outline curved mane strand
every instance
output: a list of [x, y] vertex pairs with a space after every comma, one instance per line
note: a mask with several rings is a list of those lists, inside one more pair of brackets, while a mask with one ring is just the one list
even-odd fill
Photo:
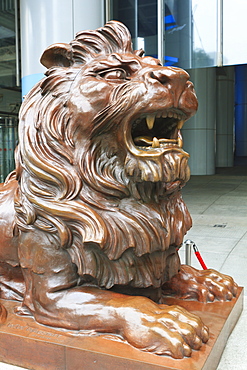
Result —
[[94, 31], [86, 31], [78, 32], [75, 39], [71, 42], [73, 53], [73, 57], [75, 62], [80, 63], [85, 63], [89, 59], [93, 58], [97, 54], [110, 54], [115, 52], [118, 53], [133, 53], [132, 43], [130, 34], [128, 30], [122, 23], [114, 21], [110, 21], [103, 27], [99, 28]]

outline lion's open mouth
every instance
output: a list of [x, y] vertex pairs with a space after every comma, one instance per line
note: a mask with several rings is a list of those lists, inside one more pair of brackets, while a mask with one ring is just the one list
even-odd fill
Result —
[[136, 119], [132, 125], [131, 134], [133, 142], [137, 148], [137, 149], [146, 151], [151, 149], [158, 148], [162, 148], [177, 147], [182, 148], [183, 143], [181, 134], [180, 129], [181, 129], [186, 118], [183, 112], [173, 109], [171, 110], [166, 110], [162, 112], [158, 112], [154, 114], [148, 114], [140, 118]]

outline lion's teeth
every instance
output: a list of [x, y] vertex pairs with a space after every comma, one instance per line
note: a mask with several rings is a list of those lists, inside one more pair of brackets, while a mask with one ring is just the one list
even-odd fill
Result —
[[181, 148], [183, 147], [183, 140], [180, 138], [178, 138], [177, 141], [178, 146]]
[[180, 120], [177, 126], [177, 128], [180, 130], [183, 126], [184, 122], [182, 119], [181, 122]]
[[153, 128], [155, 119], [155, 115], [147, 115], [146, 118], [147, 125], [150, 131], [152, 128]]
[[153, 138], [152, 147], [155, 148], [159, 148], [160, 147], [160, 143], [158, 139], [155, 137]]

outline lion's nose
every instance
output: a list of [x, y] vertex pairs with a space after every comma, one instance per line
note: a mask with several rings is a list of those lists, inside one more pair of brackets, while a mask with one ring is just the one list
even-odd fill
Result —
[[[185, 70], [174, 67], [163, 67], [161, 68], [154, 69], [150, 72], [149, 77], [151, 83], [156, 83], [157, 92], [158, 91], [163, 93], [163, 91], [168, 92], [171, 100], [174, 107], [179, 107], [180, 103], [180, 99], [182, 95], [186, 89], [189, 79], [189, 75]], [[160, 83], [157, 86], [157, 81]]]
[[178, 83], [181, 85], [185, 85], [189, 78], [189, 74], [185, 71], [182, 69], [177, 68], [173, 67], [162, 67], [162, 68], [155, 70], [151, 71], [150, 77], [159, 81], [159, 82], [163, 84], [172, 83]]

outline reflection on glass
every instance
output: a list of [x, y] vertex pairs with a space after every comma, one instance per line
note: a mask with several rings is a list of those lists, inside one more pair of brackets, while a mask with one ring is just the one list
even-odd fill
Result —
[[11, 87], [16, 85], [16, 44], [15, 21], [15, 14], [14, 1], [0, 1], [0, 87]]
[[192, 0], [192, 16], [193, 38], [193, 56], [192, 67], [196, 68], [199, 67], [206, 67], [215, 66], [217, 59], [217, 1], [213, 0], [207, 0], [206, 2], [202, 0]]
[[17, 132], [17, 118], [11, 117], [6, 117], [0, 116], [0, 182], [3, 182], [8, 174], [15, 168], [14, 157], [14, 152], [17, 142], [18, 133]]
[[247, 22], [246, 18], [247, 10], [247, 0], [224, 0], [223, 3], [223, 65], [243, 64], [247, 64], [247, 44], [246, 40], [247, 30]]
[[[247, 8], [247, 1], [245, 0], [203, 0], [163, 0], [164, 42], [164, 64], [174, 66], [178, 66], [184, 68], [195, 68], [217, 66], [217, 55], [221, 54], [220, 46], [223, 40], [223, 65], [241, 64], [247, 62], [247, 51], [246, 42], [247, 24], [246, 20]], [[144, 47], [147, 55], [151, 55], [157, 57], [157, 0], [111, 0], [111, 7], [112, 11], [111, 18], [119, 20], [126, 24], [130, 30], [133, 37], [134, 48], [138, 48], [140, 44]], [[221, 25], [219, 19], [223, 15], [223, 35]]]
[[16, 65], [20, 65], [17, 62], [16, 48], [16, 19], [17, 21], [15, 5], [19, 3], [12, 0], [1, 0], [0, 3], [0, 182], [4, 180], [7, 174], [15, 168], [14, 159], [14, 151], [17, 139], [17, 122], [18, 112], [21, 101], [21, 97], [20, 86], [17, 86], [17, 81], [19, 76], [16, 76], [17, 70]]
[[153, 56], [157, 57], [157, 0], [113, 0], [111, 3], [111, 19], [118, 20], [122, 22], [127, 26], [131, 33], [133, 42], [133, 45], [135, 49], [143, 48], [147, 55]]
[[164, 0], [164, 34], [165, 64], [177, 66], [184, 68], [189, 68], [208, 67], [216, 64], [217, 37], [217, 2], [214, 0]]

